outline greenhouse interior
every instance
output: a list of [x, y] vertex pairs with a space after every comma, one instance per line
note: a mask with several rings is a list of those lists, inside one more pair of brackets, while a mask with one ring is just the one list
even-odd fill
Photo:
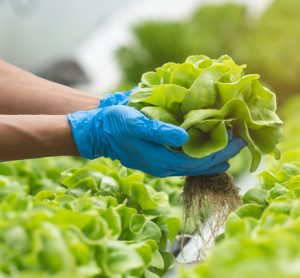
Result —
[[294, 0], [91, 0], [87, 1], [73, 0], [0, 0], [0, 277], [27, 278], [138, 278], [300, 278], [300, 0]]

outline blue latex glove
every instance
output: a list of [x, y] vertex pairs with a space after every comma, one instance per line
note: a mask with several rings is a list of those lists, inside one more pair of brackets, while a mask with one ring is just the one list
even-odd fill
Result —
[[170, 146], [179, 147], [188, 141], [188, 133], [182, 128], [169, 124], [154, 120], [150, 120], [140, 112], [131, 107], [120, 105], [116, 105], [88, 111], [82, 111], [67, 115], [71, 126], [74, 139], [81, 156], [89, 159], [93, 159], [102, 156], [120, 160], [123, 165], [132, 168], [137, 169], [157, 177], [178, 176], [210, 175], [226, 171], [229, 167], [227, 160], [236, 155], [245, 146], [245, 142], [239, 138], [235, 138], [228, 142], [227, 147], [220, 151], [201, 159], [191, 158], [183, 153], [172, 151], [164, 146]]
[[102, 108], [115, 105], [126, 105], [128, 104], [128, 100], [131, 93], [134, 88], [132, 90], [128, 91], [120, 92], [109, 94], [103, 97], [100, 101], [99, 108]]

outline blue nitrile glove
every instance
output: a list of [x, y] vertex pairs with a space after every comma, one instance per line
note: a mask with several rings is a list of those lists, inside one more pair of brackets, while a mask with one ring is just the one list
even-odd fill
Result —
[[192, 158], [183, 153], [172, 151], [164, 146], [171, 146], [178, 147], [184, 144], [188, 139], [188, 133], [182, 128], [155, 120], [151, 120], [135, 109], [131, 107], [120, 105], [113, 106], [87, 111], [82, 111], [67, 115], [71, 126], [74, 139], [81, 156], [89, 159], [93, 159], [102, 156], [120, 160], [123, 165], [132, 168], [137, 169], [158, 177], [175, 176], [181, 176], [210, 175], [226, 171], [229, 167], [227, 160], [236, 155], [245, 146], [245, 142], [239, 138], [235, 138], [228, 142], [227, 147], [220, 151], [201, 159]]
[[134, 88], [133, 89], [129, 91], [119, 92], [114, 93], [105, 95], [100, 101], [99, 108], [102, 108], [115, 105], [126, 105], [128, 104], [128, 100], [131, 93]]

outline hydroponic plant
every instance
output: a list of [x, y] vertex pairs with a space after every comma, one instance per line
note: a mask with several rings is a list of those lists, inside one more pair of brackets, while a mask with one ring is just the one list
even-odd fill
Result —
[[[225, 55], [216, 60], [203, 55], [189, 56], [184, 63], [167, 63], [153, 71], [143, 74], [139, 87], [131, 94], [129, 105], [139, 110], [151, 119], [159, 120], [179, 126], [187, 130], [189, 137], [189, 141], [181, 147], [173, 150], [183, 152], [192, 157], [201, 158], [223, 149], [228, 144], [228, 131], [232, 131], [234, 136], [239, 136], [245, 140], [252, 156], [251, 171], [257, 170], [262, 155], [273, 152], [276, 156], [280, 155], [276, 148], [280, 136], [280, 126], [282, 122], [276, 114], [276, 101], [274, 93], [261, 85], [257, 74], [244, 74], [245, 65], [239, 66], [230, 57]], [[191, 214], [198, 219], [206, 218], [198, 214], [206, 211], [209, 206], [209, 212], [215, 216], [217, 226], [224, 222], [230, 212], [238, 206], [239, 200], [238, 191], [227, 173], [208, 176], [187, 177], [185, 182], [183, 196], [187, 214]]]
[[174, 239], [180, 227], [180, 222], [178, 218], [170, 214], [167, 194], [156, 191], [144, 182], [144, 174], [121, 166], [118, 162], [113, 162], [108, 159], [100, 159], [84, 166], [63, 172], [60, 184], [55, 182], [55, 176], [51, 182], [46, 178], [46, 171], [55, 169], [51, 166], [43, 169], [45, 173], [33, 175], [26, 171], [35, 165], [30, 160], [19, 163], [1, 164], [0, 187], [0, 277], [111, 277], [159, 277], [168, 269], [173, 259], [172, 254], [166, 250], [168, 241]]
[[300, 98], [293, 97], [281, 111], [285, 122], [282, 139], [279, 146], [282, 151], [282, 157], [278, 162], [271, 159], [269, 169], [259, 173], [261, 181], [256, 187], [249, 190], [243, 197], [243, 206], [230, 215], [226, 223], [224, 233], [218, 240], [216, 245], [212, 250], [206, 261], [192, 268], [181, 268], [179, 278], [216, 278], [220, 277], [229, 278], [250, 278], [254, 276], [258, 278], [295, 278], [300, 276], [300, 270], [297, 263], [300, 259], [299, 237], [300, 231], [300, 149], [298, 140], [300, 133], [298, 121], [300, 114], [299, 108]]

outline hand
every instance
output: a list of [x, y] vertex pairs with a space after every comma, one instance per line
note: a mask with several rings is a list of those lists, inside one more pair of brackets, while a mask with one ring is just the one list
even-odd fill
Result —
[[128, 100], [131, 93], [134, 88], [132, 90], [128, 91], [120, 92], [109, 94], [103, 97], [100, 101], [99, 109], [100, 108], [102, 108], [115, 105], [126, 105], [128, 104]]
[[91, 159], [102, 156], [120, 160], [123, 165], [127, 167], [137, 169], [158, 177], [175, 176], [181, 176], [210, 175], [226, 171], [229, 167], [227, 160], [234, 156], [245, 146], [245, 142], [239, 138], [235, 138], [228, 143], [227, 147], [220, 151], [201, 159], [192, 158], [182, 153], [170, 150], [165, 146], [179, 147], [188, 141], [188, 133], [182, 128], [169, 124], [154, 120], [150, 120], [140, 112], [133, 108], [121, 105], [116, 105], [89, 111], [83, 111], [68, 115], [68, 119], [71, 126], [74, 140], [81, 156]]

